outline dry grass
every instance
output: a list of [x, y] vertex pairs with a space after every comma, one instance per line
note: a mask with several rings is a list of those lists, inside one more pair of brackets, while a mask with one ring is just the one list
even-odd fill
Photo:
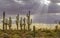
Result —
[[[27, 29], [24, 34], [24, 30], [21, 31], [20, 30], [16, 30], [16, 29], [15, 30], [5, 30], [5, 31], [0, 30], [0, 38], [3, 38], [6, 37], [6, 38], [34, 38], [33, 36], [33, 31], [27, 31]], [[57, 29], [57, 31], [55, 31], [55, 29], [54, 30], [51, 30], [46, 28], [46, 29], [44, 28], [43, 30], [41, 27], [40, 29], [37, 29], [37, 27], [36, 27], [37, 30], [35, 31], [35, 38], [59, 38], [60, 37], [60, 29]], [[54, 28], [56, 28], [54, 27]]]

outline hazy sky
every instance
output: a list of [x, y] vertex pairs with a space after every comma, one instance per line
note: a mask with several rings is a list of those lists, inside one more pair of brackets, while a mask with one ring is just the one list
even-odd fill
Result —
[[33, 18], [32, 17], [33, 21], [33, 22], [38, 23], [55, 23], [55, 21], [59, 21], [60, 19], [60, 0], [0, 0], [0, 19], [3, 17], [1, 17], [4, 10], [6, 13], [6, 17], [7, 17], [11, 16], [13, 20], [14, 19], [16, 18], [14, 16], [18, 14], [19, 12], [19, 14], [24, 16], [25, 15], [27, 14], [30, 9], [31, 13], [31, 14]]

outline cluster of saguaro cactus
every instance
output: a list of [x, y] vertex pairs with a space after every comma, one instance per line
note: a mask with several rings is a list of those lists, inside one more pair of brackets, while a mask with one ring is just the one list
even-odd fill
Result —
[[9, 18], [9, 30], [11, 30], [12, 22], [12, 20], [10, 16]]
[[35, 38], [35, 26], [33, 26], [33, 37]]
[[9, 25], [9, 29], [10, 31], [12, 24], [12, 20], [10, 16], [9, 19], [9, 20], [5, 18], [5, 10], [3, 13], [3, 30], [7, 30], [7, 25]]
[[32, 19], [30, 19], [30, 10], [29, 13], [27, 15], [27, 20], [28, 30], [30, 30], [30, 26], [32, 22]]
[[20, 23], [20, 28], [22, 32], [22, 25], [23, 27], [22, 18], [21, 16]]
[[16, 21], [17, 29], [18, 31], [19, 21], [19, 13], [16, 17]]
[[[24, 17], [24, 19], [22, 19], [22, 17], [20, 18], [20, 20], [19, 20], [19, 14], [16, 16], [16, 26], [17, 26], [17, 30], [18, 30], [19, 24], [20, 23], [20, 28], [22, 30], [24, 26], [24, 33], [26, 29], [25, 28], [26, 27], [26, 21], [28, 26], [28, 29], [30, 31], [30, 26], [32, 24], [32, 19], [30, 18], [30, 10], [29, 13], [27, 14], [27, 21], [26, 18]], [[7, 18], [5, 18], [5, 11], [3, 12], [3, 31], [5, 29], [7, 30], [7, 24], [9, 26], [9, 29], [11, 29], [11, 26], [12, 26], [12, 20], [11, 17], [9, 17], [9, 20]], [[19, 22], [20, 21], [20, 22]]]

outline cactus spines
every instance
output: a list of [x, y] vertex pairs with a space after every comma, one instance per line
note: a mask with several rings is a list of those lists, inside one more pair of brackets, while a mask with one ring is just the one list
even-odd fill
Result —
[[24, 28], [24, 32], [25, 32], [26, 20], [24, 17], [23, 22]]
[[21, 16], [20, 23], [20, 28], [22, 32], [22, 24], [23, 26], [22, 22], [22, 18]]
[[27, 15], [27, 21], [28, 27], [28, 31], [30, 31], [30, 27], [32, 19], [31, 21], [30, 16], [30, 10], [29, 13]]
[[35, 38], [35, 26], [33, 26], [33, 37]]
[[12, 20], [10, 16], [9, 18], [9, 30], [11, 30], [12, 22]]
[[19, 13], [16, 17], [16, 21], [17, 29], [18, 31], [19, 20]]
[[4, 31], [4, 27], [5, 19], [5, 10], [3, 13], [3, 29]]

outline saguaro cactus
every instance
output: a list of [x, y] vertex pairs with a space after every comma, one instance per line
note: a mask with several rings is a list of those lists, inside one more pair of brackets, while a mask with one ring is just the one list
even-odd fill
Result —
[[11, 30], [12, 22], [12, 20], [10, 16], [9, 18], [9, 30]]
[[19, 20], [19, 13], [16, 17], [16, 21], [17, 29], [18, 31]]
[[55, 28], [55, 33], [58, 29], [58, 25], [56, 25]]
[[30, 26], [32, 22], [32, 19], [30, 19], [30, 10], [28, 14], [27, 13], [27, 18], [28, 30], [30, 30]]
[[35, 38], [35, 26], [33, 26], [33, 37]]
[[4, 31], [4, 27], [5, 19], [5, 10], [3, 13], [3, 29]]
[[5, 28], [7, 31], [8, 20], [7, 18], [5, 21]]
[[22, 22], [22, 18], [21, 16], [20, 23], [20, 28], [22, 32], [22, 24], [23, 26]]
[[24, 28], [24, 33], [25, 31], [26, 21], [25, 17], [23, 20], [24, 24], [23, 22]]
[[58, 23], [60, 26], [60, 21]]

